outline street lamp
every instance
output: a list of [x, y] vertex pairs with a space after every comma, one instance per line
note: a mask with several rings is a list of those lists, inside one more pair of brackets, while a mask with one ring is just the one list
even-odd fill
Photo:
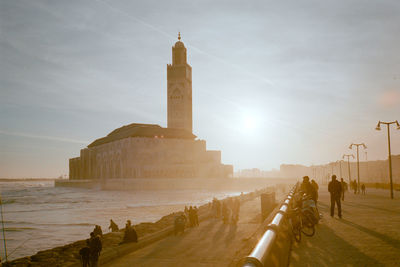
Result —
[[391, 195], [391, 199], [393, 199], [393, 191], [392, 172], [391, 155], [390, 136], [390, 125], [392, 124], [396, 124], [397, 126], [397, 130], [400, 130], [400, 125], [398, 121], [396, 120], [397, 121], [387, 122], [383, 122], [379, 121], [375, 129], [379, 131], [380, 130], [381, 130], [380, 126], [381, 124], [385, 124], [387, 125], [388, 141], [389, 164], [389, 171], [390, 183]]
[[364, 143], [360, 143], [358, 144], [352, 143], [351, 145], [350, 143], [349, 149], [352, 149], [353, 146], [356, 146], [357, 150], [357, 176], [358, 180], [357, 189], [358, 193], [360, 193], [360, 182], [359, 165], [359, 146], [361, 146], [365, 149], [367, 148], [365, 144]]
[[351, 156], [354, 160], [354, 155], [352, 154], [345, 154], [342, 156], [343, 160], [346, 156], [347, 157], [348, 165], [348, 172], [349, 186], [351, 185], [351, 175], [350, 166], [349, 159]]
[[337, 160], [336, 163], [339, 163], [340, 171], [340, 178], [342, 178], [342, 169], [341, 164], [342, 160]]

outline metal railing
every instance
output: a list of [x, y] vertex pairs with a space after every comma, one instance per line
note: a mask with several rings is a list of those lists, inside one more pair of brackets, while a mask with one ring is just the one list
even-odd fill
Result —
[[281, 205], [279, 209], [276, 213], [271, 222], [267, 227], [267, 229], [260, 240], [250, 254], [241, 261], [242, 262], [241, 267], [263, 267], [274, 245], [277, 238], [278, 232], [285, 218], [292, 200], [294, 194], [299, 183], [296, 184], [291, 190]]

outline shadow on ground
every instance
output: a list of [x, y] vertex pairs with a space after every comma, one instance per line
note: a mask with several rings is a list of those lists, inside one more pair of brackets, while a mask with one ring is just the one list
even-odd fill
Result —
[[[366, 255], [340, 237], [330, 228], [325, 225], [321, 224], [316, 228], [316, 233], [314, 237], [304, 237], [300, 244], [293, 244], [293, 248], [290, 259], [290, 266], [384, 266], [384, 265], [372, 258]], [[297, 249], [300, 245], [304, 249]], [[319, 246], [315, 245], [319, 243]]]

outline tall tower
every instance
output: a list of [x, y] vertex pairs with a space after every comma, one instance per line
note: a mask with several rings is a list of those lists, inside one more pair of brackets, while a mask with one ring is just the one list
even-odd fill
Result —
[[167, 64], [167, 94], [168, 98], [167, 102], [168, 110], [167, 109], [168, 116], [167, 120], [168, 128], [177, 128], [186, 130], [192, 133], [192, 68], [187, 62], [187, 50], [181, 40], [180, 32], [178, 35], [178, 40], [172, 48], [172, 64]]

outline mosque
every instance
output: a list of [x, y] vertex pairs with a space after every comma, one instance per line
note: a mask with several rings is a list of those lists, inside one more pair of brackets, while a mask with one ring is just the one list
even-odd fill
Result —
[[154, 124], [148, 124], [134, 123], [117, 128], [104, 137], [98, 139], [89, 144], [86, 148], [80, 150], [80, 156], [69, 159], [69, 180], [75, 180], [83, 179], [88, 180], [134, 178], [210, 178], [231, 177], [233, 173], [233, 166], [221, 164], [221, 151], [211, 151], [206, 149], [206, 141], [198, 139], [192, 132], [192, 68], [187, 62], [187, 50], [178, 34], [178, 40], [172, 48], [172, 64], [167, 64], [167, 128]]

